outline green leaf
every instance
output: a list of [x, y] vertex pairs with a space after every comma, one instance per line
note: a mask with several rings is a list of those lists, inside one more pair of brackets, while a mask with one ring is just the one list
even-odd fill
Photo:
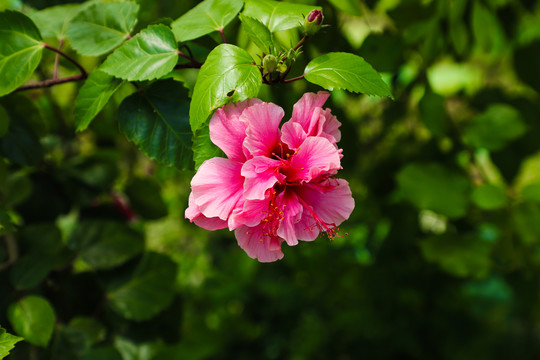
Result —
[[434, 136], [440, 137], [444, 136], [447, 126], [447, 121], [444, 97], [435, 93], [431, 89], [427, 89], [419, 104], [419, 108], [422, 121]]
[[143, 218], [151, 220], [160, 218], [167, 215], [168, 211], [167, 207], [161, 195], [161, 191], [160, 184], [155, 180], [151, 178], [143, 178], [137, 177], [130, 182], [125, 188], [125, 192], [129, 200], [129, 202], [134, 211]]
[[17, 334], [25, 338], [25, 340], [37, 346], [46, 347], [52, 335], [56, 319], [53, 308], [47, 300], [39, 296], [27, 296], [8, 306], [8, 318]]
[[10, 127], [6, 135], [0, 138], [0, 153], [14, 163], [22, 165], [36, 165], [41, 161], [43, 154], [43, 150], [38, 137], [27, 123], [25, 118], [19, 115], [10, 122]]
[[502, 208], [506, 205], [508, 200], [506, 193], [504, 189], [498, 186], [487, 184], [474, 189], [472, 195], [472, 199], [475, 204], [482, 209], [489, 210], [494, 210]]
[[505, 147], [507, 143], [523, 135], [526, 129], [520, 114], [516, 109], [504, 104], [494, 104], [489, 106], [487, 110], [482, 114], [473, 119], [471, 123], [466, 128], [464, 132], [464, 141], [473, 146], [490, 150], [499, 150]]
[[310, 61], [305, 69], [305, 77], [308, 81], [321, 86], [327, 90], [344, 89], [353, 92], [357, 92], [383, 97], [387, 96], [392, 98], [391, 92], [388, 86], [382, 79], [380, 75], [361, 57], [353, 54], [347, 53], [334, 52], [325, 54]]
[[111, 97], [122, 84], [122, 80], [117, 79], [99, 70], [90, 74], [90, 75], [80, 90], [75, 101], [75, 118], [76, 130], [79, 131], [85, 130], [91, 122], [103, 108], [107, 103]]
[[347, 14], [347, 15], [362, 16], [364, 13], [361, 6], [361, 2], [356, 0], [329, 0], [329, 2], [339, 10]]
[[540, 235], [540, 210], [537, 204], [527, 202], [520, 204], [513, 209], [512, 217], [515, 229], [521, 241], [525, 245], [536, 245], [539, 243]]
[[468, 202], [469, 183], [466, 177], [447, 168], [435, 163], [431, 164], [418, 164], [413, 163], [406, 166], [397, 174], [397, 179], [400, 195], [420, 209], [427, 209], [447, 216], [453, 218], [458, 218], [462, 216], [466, 213]]
[[7, 356], [9, 355], [9, 353], [14, 347], [17, 342], [24, 340], [22, 337], [18, 337], [13, 335], [6, 332], [6, 330], [0, 327], [0, 359], [2, 359]]
[[176, 38], [179, 42], [183, 42], [201, 37], [212, 32], [221, 30], [236, 17], [243, 5], [243, 0], [204, 0], [172, 23], [171, 26]]
[[46, 256], [40, 253], [30, 253], [20, 258], [17, 262], [11, 269], [10, 278], [11, 282], [16, 289], [22, 290], [29, 289], [36, 286], [44, 280], [52, 269], [54, 259], [50, 256]]
[[256, 97], [262, 84], [262, 77], [258, 68], [253, 64], [253, 60], [249, 54], [244, 50], [236, 46], [228, 44], [221, 44], [212, 50], [200, 71], [194, 90], [189, 114], [191, 127], [194, 132], [200, 128], [215, 109], [230, 102], [237, 102]]
[[14, 90], [26, 81], [33, 73], [40, 62], [44, 45], [41, 40], [41, 36], [37, 28], [32, 21], [25, 15], [19, 12], [8, 10], [4, 12], [0, 12], [0, 75], [0, 96], [6, 95]]
[[82, 6], [78, 4], [66, 4], [46, 8], [42, 10], [32, 13], [29, 17], [33, 20], [40, 31], [43, 38], [51, 38], [60, 39], [64, 38], [67, 24], [78, 12]]
[[150, 80], [162, 77], [172, 71], [178, 60], [178, 52], [177, 43], [174, 35], [169, 28], [163, 25], [153, 25], [145, 29], [113, 52], [100, 67], [101, 70], [113, 76], [130, 81], [136, 81]]
[[249, 38], [261, 51], [266, 52], [273, 50], [274, 46], [272, 35], [268, 28], [264, 24], [258, 20], [254, 18], [248, 17], [241, 14], [239, 17], [242, 23], [244, 29]]
[[495, 13], [491, 11], [483, 5], [482, 5], [480, 1], [475, 1], [472, 6], [471, 25], [472, 31], [478, 48], [487, 53], [491, 53], [492, 54], [501, 52], [505, 50], [505, 43], [506, 41], [504, 31]]
[[112, 221], [92, 220], [80, 222], [74, 230], [67, 244], [68, 247], [78, 252], [77, 266], [79, 270], [94, 269], [98, 270], [112, 268], [121, 265], [144, 250], [144, 236], [139, 232], [132, 229], [126, 224]]
[[135, 270], [131, 278], [127, 281], [112, 287], [108, 290], [107, 295], [109, 302], [113, 309], [124, 317], [128, 319], [139, 321], [150, 319], [166, 308], [172, 302], [174, 295], [174, 286], [176, 277], [177, 267], [175, 263], [166, 256], [157, 253], [147, 252]]
[[268, 27], [271, 32], [285, 30], [297, 27], [304, 23], [304, 17], [308, 15], [314, 9], [322, 10], [322, 8], [318, 6], [303, 5], [286, 2], [266, 0], [247, 0], [242, 14], [259, 20]]
[[156, 355], [163, 349], [164, 345], [162, 340], [160, 339], [151, 342], [139, 343], [135, 343], [125, 338], [119, 337], [114, 338], [114, 343], [117, 350], [122, 354], [123, 360], [149, 360], [156, 359]]
[[175, 166], [179, 168], [190, 168], [192, 159], [191, 144], [191, 133], [189, 125], [189, 104], [188, 91], [179, 82], [170, 79], [154, 83], [148, 88], [141, 92], [134, 93], [125, 99], [120, 106], [117, 117], [120, 129], [130, 141], [134, 142], [147, 156], [169, 166]]
[[139, 9], [139, 5], [133, 2], [98, 2], [86, 7], [80, 12], [67, 24], [66, 35], [70, 41], [73, 48], [82, 55], [91, 56], [98, 56], [107, 53], [115, 48], [125, 41], [137, 22], [137, 13]]
[[222, 150], [213, 143], [210, 138], [209, 130], [209, 126], [205, 125], [197, 131], [193, 138], [193, 150], [194, 156], [195, 170], [197, 170], [202, 163], [207, 160], [214, 157], [226, 157]]

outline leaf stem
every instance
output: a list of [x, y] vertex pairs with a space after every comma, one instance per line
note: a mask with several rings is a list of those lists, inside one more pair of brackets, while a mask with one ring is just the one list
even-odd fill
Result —
[[[56, 52], [54, 67], [53, 75], [53, 79], [58, 79], [58, 70], [59, 66], [60, 54]], [[64, 43], [64, 39], [60, 37], [58, 49], [61, 50], [61, 47], [62, 49]]]
[[[179, 56], [181, 56], [191, 61], [193, 65], [197, 65], [197, 67], [201, 67], [202, 65], [202, 63], [201, 63], [192, 57], [192, 54], [191, 56], [184, 53], [180, 50], [177, 51], [177, 52]], [[189, 49], [188, 50], [189, 52]]]
[[81, 72], [81, 74], [87, 76], [87, 73], [83, 66], [78, 62], [74, 59], [59, 49], [55, 48], [51, 46], [46, 43], [43, 43], [45, 48], [46, 48], [59, 54], [64, 57], [75, 65]]
[[288, 83], [303, 79], [304, 79], [304, 75], [302, 75], [300, 76], [288, 79], [286, 79], [281, 82], [285, 83]]
[[224, 30], [225, 29], [221, 28], [219, 30], [223, 43], [227, 43], [224, 32]]
[[56, 79], [47, 80], [32, 84], [23, 85], [18, 88], [13, 92], [15, 92], [33, 89], [50, 87], [56, 85], [64, 83], [72, 82], [86, 79], [88, 76], [87, 72], [83, 74], [79, 74], [62, 78]]
[[303, 44], [308, 37], [307, 35], [304, 35], [300, 40], [295, 46], [293, 49], [293, 51], [295, 51], [299, 49]]

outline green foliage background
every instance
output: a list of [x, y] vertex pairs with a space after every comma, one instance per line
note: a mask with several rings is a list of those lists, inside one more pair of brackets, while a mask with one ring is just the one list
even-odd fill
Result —
[[[183, 219], [193, 170], [180, 170], [153, 162], [117, 129], [129, 134], [133, 124], [116, 114], [123, 99], [129, 96], [129, 110], [146, 111], [153, 101], [124, 84], [112, 95], [106, 92], [119, 85], [113, 82], [97, 92], [112, 98], [88, 129], [74, 122], [74, 100], [82, 83], [69, 83], [42, 90], [20, 92], [0, 98], [0, 155], [0, 184], [1, 264], [0, 279], [0, 323], [8, 332], [26, 338], [13, 348], [10, 359], [158, 360], [163, 359], [536, 359], [540, 357], [540, 56], [540, 1], [530, 0], [340, 0], [295, 2], [322, 7], [328, 27], [307, 41], [290, 76], [298, 76], [312, 58], [330, 52], [350, 52], [366, 59], [391, 87], [394, 100], [334, 90], [327, 105], [342, 123], [343, 177], [350, 181], [357, 208], [340, 232], [349, 234], [330, 242], [325, 238], [283, 249], [286, 257], [277, 263], [261, 264], [247, 257], [229, 231], [207, 232]], [[137, 32], [160, 19], [166, 25], [196, 5], [197, 1], [139, 0]], [[289, 117], [294, 103], [307, 91], [322, 90], [305, 80], [263, 87], [258, 97], [281, 105]], [[0, 0], [0, 9], [24, 10], [38, 24], [48, 23], [32, 13], [62, 1]], [[237, 18], [225, 28], [227, 39], [256, 54]], [[194, 55], [203, 57], [221, 41], [218, 32], [195, 40]], [[175, 110], [185, 106], [186, 89], [171, 81], [156, 86], [156, 93], [179, 94]], [[46, 79], [53, 69], [55, 53], [43, 51], [43, 60], [30, 80]], [[174, 77], [192, 90], [198, 69], [176, 72]], [[94, 69], [103, 58], [78, 56], [86, 68]], [[78, 74], [72, 63], [62, 61], [60, 69], [66, 75]], [[110, 76], [97, 72], [87, 82], [103, 83]], [[297, 30], [285, 30], [280, 36], [298, 41]], [[160, 151], [129, 137], [148, 154]], [[169, 158], [169, 165], [180, 165], [183, 159]], [[137, 220], [127, 222], [133, 211]]]

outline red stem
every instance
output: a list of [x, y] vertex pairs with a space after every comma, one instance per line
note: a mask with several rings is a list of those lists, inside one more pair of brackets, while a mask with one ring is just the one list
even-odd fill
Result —
[[25, 85], [21, 86], [14, 91], [15, 92], [33, 89], [49, 87], [59, 84], [77, 81], [86, 79], [88, 77], [87, 72], [83, 74], [79, 74], [58, 79], [54, 79], [42, 81], [37, 83]]

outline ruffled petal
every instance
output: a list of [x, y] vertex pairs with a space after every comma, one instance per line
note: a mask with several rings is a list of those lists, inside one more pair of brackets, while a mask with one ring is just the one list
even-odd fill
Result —
[[340, 168], [340, 151], [331, 143], [327, 139], [318, 137], [308, 137], [297, 151], [292, 157], [288, 168], [281, 171], [287, 176], [287, 182], [294, 182], [299, 181], [304, 182], [308, 182], [325, 173], [332, 174]]
[[[348, 219], [354, 208], [355, 204], [350, 188], [347, 181], [342, 179], [327, 179], [317, 184], [306, 184], [297, 190], [297, 194], [310, 208], [313, 214], [319, 218], [323, 222], [329, 225], [337, 226], [347, 219]], [[310, 212], [307, 208], [304, 212]]]
[[228, 223], [230, 231], [233, 230], [243, 225], [250, 227], [253, 227], [261, 223], [262, 220], [268, 216], [269, 207], [270, 201], [270, 196], [262, 200], [243, 200], [241, 206], [237, 206], [230, 215]]
[[185, 217], [198, 226], [211, 231], [227, 228], [227, 222], [216, 217], [208, 218], [200, 212], [198, 207], [195, 203], [193, 199], [193, 194], [191, 193], [189, 197], [189, 206], [185, 212]]
[[290, 149], [294, 150], [298, 149], [307, 137], [307, 134], [299, 123], [288, 121], [282, 125], [281, 132], [282, 132], [281, 137], [282, 142], [286, 144]]
[[299, 123], [308, 135], [316, 135], [321, 113], [320, 112], [322, 107], [330, 95], [329, 92], [324, 91], [320, 91], [317, 93], [305, 93], [299, 101], [293, 106], [293, 113], [290, 121]]
[[293, 191], [287, 190], [278, 195], [277, 202], [278, 207], [283, 209], [283, 217], [277, 230], [277, 235], [285, 240], [290, 247], [298, 244], [298, 240], [296, 233], [295, 225], [302, 219], [302, 205], [300, 204], [296, 195]]
[[241, 170], [241, 175], [245, 177], [244, 186], [244, 198], [250, 200], [261, 200], [265, 198], [266, 190], [272, 188], [276, 182], [285, 177], [279, 173], [278, 169], [282, 161], [272, 159], [262, 156], [257, 156], [244, 163]]
[[284, 114], [283, 108], [271, 103], [259, 103], [245, 109], [240, 118], [244, 122], [247, 124], [246, 137], [243, 143], [244, 148], [253, 156], [265, 156], [270, 157], [280, 138], [280, 134], [279, 125]]
[[282, 240], [274, 236], [269, 237], [262, 234], [262, 226], [252, 227], [243, 226], [235, 230], [235, 235], [239, 245], [251, 258], [256, 259], [261, 262], [272, 262], [281, 259], [284, 255], [281, 249], [281, 244]]
[[309, 211], [302, 211], [302, 216], [299, 222], [294, 225], [296, 238], [303, 241], [311, 241], [315, 240], [318, 236], [320, 231], [314, 218]]
[[219, 147], [227, 156], [230, 160], [242, 162], [246, 160], [242, 144], [246, 136], [246, 130], [247, 124], [239, 119], [243, 111], [247, 108], [255, 104], [261, 103], [261, 100], [253, 98], [241, 102], [228, 104], [216, 110], [211, 119], [209, 125], [211, 141]]
[[331, 143], [335, 144], [341, 140], [341, 133], [339, 129], [341, 122], [339, 122], [335, 116], [331, 114], [331, 109], [324, 109], [321, 114], [324, 119], [322, 130], [320, 135], [328, 139]]
[[194, 202], [198, 207], [200, 212], [208, 218], [212, 218], [217, 217], [223, 220], [227, 220], [230, 214], [242, 197], [243, 189], [243, 178], [240, 173], [242, 164], [223, 158], [216, 157], [205, 161], [199, 168], [191, 182], [192, 193]]

